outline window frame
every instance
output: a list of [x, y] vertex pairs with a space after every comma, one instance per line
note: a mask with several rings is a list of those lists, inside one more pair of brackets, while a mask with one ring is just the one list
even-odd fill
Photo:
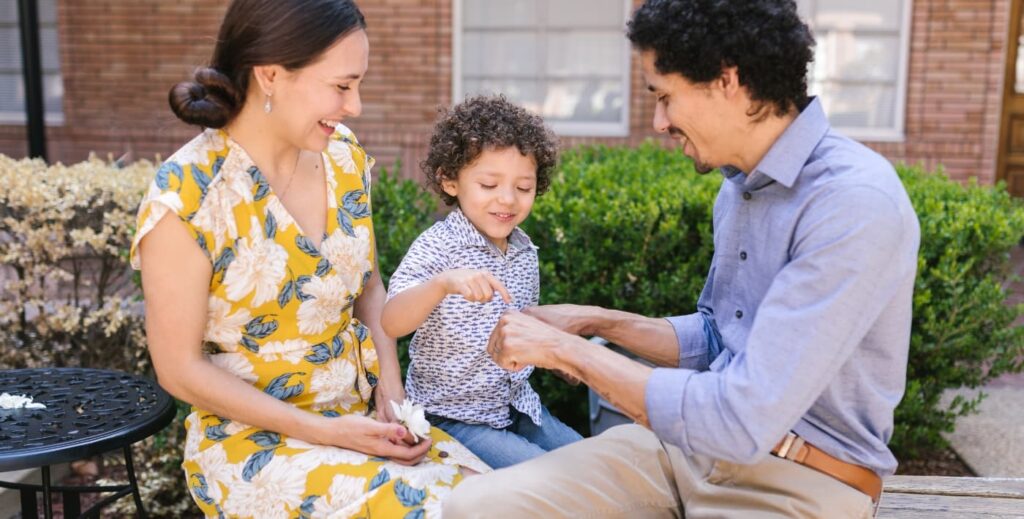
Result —
[[[47, 111], [48, 106], [44, 105], [44, 125], [49, 126], [61, 126], [65, 124], [64, 101], [66, 94], [66, 90], [62, 89], [59, 111]], [[27, 116], [24, 106], [20, 112], [0, 110], [0, 125], [10, 126], [27, 124]], [[59, 12], [60, 6], [58, 0], [54, 0], [55, 17], [51, 26], [55, 32], [58, 57], [60, 61], [60, 16]], [[14, 74], [24, 85], [24, 65], [22, 56], [23, 52], [19, 51], [17, 59], [22, 62], [18, 73], [4, 71], [0, 72], [4, 74]], [[15, 6], [15, 18], [13, 24], [13, 28], [18, 37], [20, 46], [21, 33], [20, 14]], [[42, 75], [44, 102], [45, 104], [45, 86], [48, 76], [52, 77], [54, 73], [48, 74], [44, 68]], [[64, 78], [64, 71], [59, 60], [55, 75], [63, 82]], [[45, 23], [39, 20], [39, 29], [50, 26], [49, 22]], [[42, 47], [43, 42], [40, 37], [40, 53], [44, 52]], [[7, 23], [0, 23], [4, 27], [9, 28]]]
[[[614, 122], [597, 122], [545, 121], [552, 130], [561, 136], [572, 137], [627, 137], [630, 133], [631, 113], [630, 115], [632, 72], [631, 46], [623, 31], [622, 40], [623, 58], [621, 80], [623, 84], [623, 103], [621, 120]], [[462, 101], [466, 94], [463, 87], [462, 57], [464, 0], [452, 0], [452, 76], [451, 91], [453, 104]], [[633, 9], [633, 0], [619, 0], [623, 5], [624, 21], [628, 21]]]
[[[912, 22], [914, 0], [904, 0], [901, 16], [901, 25], [899, 29], [899, 56], [894, 86], [893, 126], [885, 128], [849, 126], [834, 126], [835, 129], [844, 135], [860, 141], [871, 142], [904, 142], [906, 138], [906, 112], [908, 89]], [[817, 39], [816, 28], [811, 24], [812, 31]], [[815, 2], [820, 2], [828, 0], [811, 0]], [[810, 23], [814, 20], [806, 20]]]

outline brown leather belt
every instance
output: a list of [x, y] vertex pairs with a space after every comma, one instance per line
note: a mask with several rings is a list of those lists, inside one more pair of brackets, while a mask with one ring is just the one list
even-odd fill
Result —
[[788, 433], [775, 447], [770, 453], [781, 458], [790, 460], [828, 475], [849, 486], [871, 497], [872, 501], [877, 504], [882, 492], [882, 480], [875, 472], [862, 466], [842, 461], [828, 454], [812, 445], [793, 433]]

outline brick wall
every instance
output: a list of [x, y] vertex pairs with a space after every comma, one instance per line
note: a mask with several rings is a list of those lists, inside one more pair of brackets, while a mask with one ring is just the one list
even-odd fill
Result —
[[[59, 16], [62, 70], [65, 84], [65, 125], [48, 128], [50, 158], [67, 162], [82, 160], [90, 151], [118, 156], [130, 150], [135, 158], [168, 155], [197, 132], [175, 119], [166, 104], [167, 89], [208, 59], [226, 0], [133, 0], [91, 0], [87, 2], [60, 1]], [[941, 163], [954, 178], [978, 177], [984, 184], [994, 182], [1009, 0], [914, 0], [906, 110], [906, 140], [898, 143], [867, 143], [893, 160], [924, 163], [929, 168]], [[350, 124], [381, 166], [386, 167], [401, 159], [405, 176], [416, 175], [416, 165], [423, 157], [437, 106], [451, 102], [451, 34], [452, 0], [363, 0], [359, 3], [368, 21], [371, 46], [370, 70], [363, 87], [364, 115]], [[654, 103], [642, 85], [638, 63], [634, 59], [630, 106], [630, 137], [612, 139], [566, 138], [565, 143], [597, 142], [632, 144], [655, 135], [650, 127]], [[26, 153], [22, 127], [0, 126], [0, 152], [19, 157]]]

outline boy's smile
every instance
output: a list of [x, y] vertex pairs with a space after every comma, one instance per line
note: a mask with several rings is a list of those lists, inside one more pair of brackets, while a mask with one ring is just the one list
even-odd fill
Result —
[[536, 196], [537, 166], [532, 155], [523, 155], [515, 146], [498, 149], [485, 149], [474, 161], [459, 172], [456, 180], [444, 180], [441, 185], [446, 193], [458, 199], [458, 204], [461, 210], [479, 232], [498, 247], [502, 252], [506, 252], [508, 235], [528, 216]]

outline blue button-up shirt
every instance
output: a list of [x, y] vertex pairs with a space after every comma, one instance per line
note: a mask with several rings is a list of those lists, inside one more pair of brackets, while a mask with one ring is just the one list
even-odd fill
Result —
[[887, 446], [893, 430], [893, 412], [904, 392], [920, 228], [907, 194], [891, 164], [873, 151], [832, 131], [817, 98], [812, 100], [748, 176], [729, 166], [714, 209], [714, 255], [709, 276], [698, 302], [698, 313], [670, 318], [679, 340], [679, 369], [655, 369], [646, 387], [646, 405], [651, 426], [659, 437], [687, 452], [745, 464], [760, 461], [789, 430], [837, 458], [873, 469], [882, 476], [893, 473], [898, 463]]

